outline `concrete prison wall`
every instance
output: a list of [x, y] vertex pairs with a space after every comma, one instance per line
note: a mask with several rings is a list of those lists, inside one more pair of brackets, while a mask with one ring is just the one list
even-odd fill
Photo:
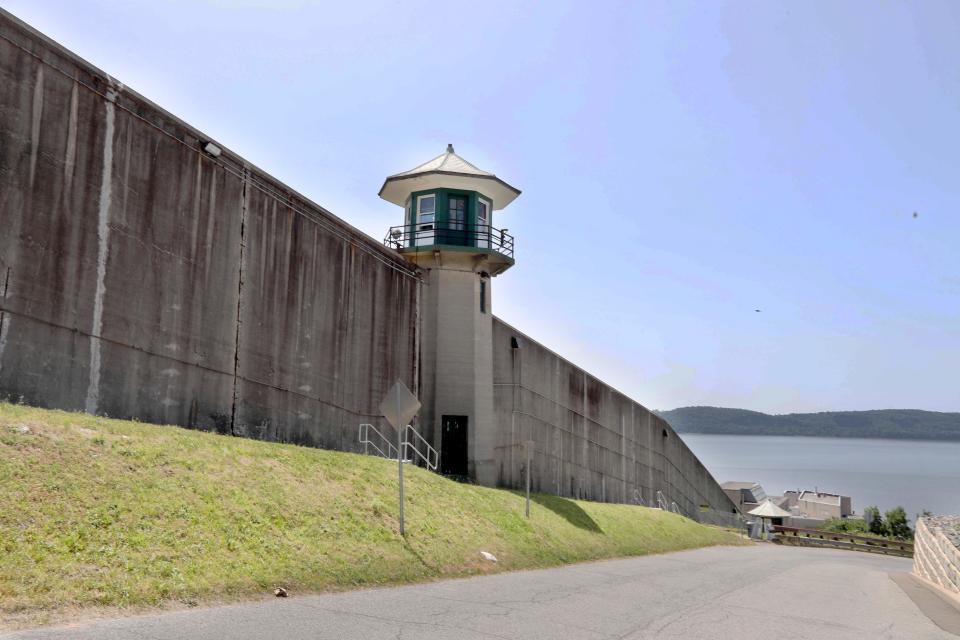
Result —
[[347, 450], [355, 448], [357, 423], [377, 417], [380, 398], [398, 377], [414, 388], [417, 281], [407, 262], [226, 149], [218, 157], [202, 152], [208, 138], [0, 9], [0, 397], [31, 404]]
[[935, 516], [919, 518], [916, 527], [914, 543], [914, 558], [913, 573], [918, 576], [938, 586], [960, 603], [960, 516]]
[[516, 488], [524, 487], [524, 440], [535, 441], [530, 479], [533, 491], [606, 502], [637, 502], [639, 497], [646, 505], [655, 505], [657, 490], [676, 503], [684, 514], [694, 517], [706, 506], [715, 512], [731, 514], [737, 508], [665, 420], [495, 317], [493, 327], [494, 407], [497, 430], [496, 454], [499, 485]]

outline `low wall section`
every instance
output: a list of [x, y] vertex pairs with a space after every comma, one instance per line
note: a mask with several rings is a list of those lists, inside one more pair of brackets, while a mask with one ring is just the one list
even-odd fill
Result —
[[349, 450], [355, 447], [357, 423], [376, 417], [378, 401], [397, 377], [414, 387], [417, 278], [402, 258], [224, 148], [217, 158], [202, 151], [208, 138], [0, 9], [0, 305], [0, 397], [31, 404]]
[[919, 518], [916, 527], [914, 543], [914, 574], [936, 585], [951, 595], [960, 603], [960, 516], [937, 516]]
[[681, 511], [692, 518], [704, 508], [731, 515], [737, 510], [726, 494], [665, 420], [495, 317], [493, 333], [495, 423], [498, 428], [496, 450], [499, 485], [521, 489], [524, 483], [525, 461], [523, 442], [530, 439], [535, 443], [531, 475], [532, 490], [560, 495], [609, 502], [637, 502], [639, 497], [647, 505], [656, 504], [657, 490], [679, 505]]

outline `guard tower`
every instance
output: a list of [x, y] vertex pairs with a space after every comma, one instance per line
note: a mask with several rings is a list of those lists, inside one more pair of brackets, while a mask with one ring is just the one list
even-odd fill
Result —
[[521, 192], [489, 172], [477, 168], [455, 153], [451, 144], [443, 154], [413, 169], [387, 178], [379, 192], [381, 198], [404, 208], [404, 224], [391, 228], [383, 242], [425, 271], [420, 303], [421, 314], [420, 365], [421, 432], [440, 452], [440, 469], [443, 474], [465, 477], [491, 487], [497, 480], [494, 452], [491, 289], [490, 280], [514, 265], [514, 242], [506, 229], [493, 228], [493, 212], [508, 206]]

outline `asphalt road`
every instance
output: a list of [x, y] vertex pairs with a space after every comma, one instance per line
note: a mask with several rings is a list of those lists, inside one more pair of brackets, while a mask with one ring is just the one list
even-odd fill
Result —
[[519, 572], [405, 587], [275, 599], [253, 603], [96, 622], [63, 628], [34, 630], [1, 636], [5, 639], [135, 640], [214, 639], [456, 639], [572, 639], [709, 638], [713, 640], [759, 638], [954, 640], [958, 637], [936, 626], [889, 576], [910, 570], [912, 561], [856, 552], [757, 545], [743, 548], [712, 548], [664, 555], [598, 562], [547, 570]]

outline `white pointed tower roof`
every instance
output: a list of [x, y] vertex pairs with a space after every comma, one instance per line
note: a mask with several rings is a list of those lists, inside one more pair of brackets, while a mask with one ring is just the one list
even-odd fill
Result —
[[459, 189], [478, 192], [490, 198], [494, 210], [502, 209], [512, 202], [522, 192], [491, 173], [480, 169], [454, 152], [453, 145], [449, 144], [444, 153], [408, 171], [402, 172], [388, 177], [381, 188], [379, 194], [383, 199], [403, 207], [411, 192], [442, 188]]
[[792, 515], [790, 512], [786, 511], [779, 507], [768, 498], [759, 506], [748, 512], [749, 515], [753, 515], [761, 517], [788, 517]]

